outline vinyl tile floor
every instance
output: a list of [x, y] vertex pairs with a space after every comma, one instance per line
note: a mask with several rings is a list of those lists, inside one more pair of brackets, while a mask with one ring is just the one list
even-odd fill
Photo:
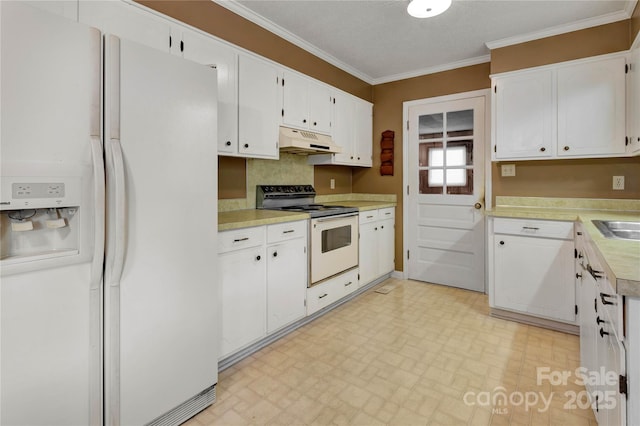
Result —
[[596, 425], [595, 417], [585, 402], [585, 389], [575, 375], [579, 362], [579, 340], [576, 336], [490, 317], [487, 296], [479, 293], [419, 282], [391, 278], [379, 285], [394, 286], [388, 294], [376, 293], [373, 288], [220, 373], [216, 403], [185, 423], [189, 426], [215, 425]]

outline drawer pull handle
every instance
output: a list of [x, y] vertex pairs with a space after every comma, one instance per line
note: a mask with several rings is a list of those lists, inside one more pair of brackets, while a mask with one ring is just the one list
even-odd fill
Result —
[[539, 228], [537, 227], [531, 227], [523, 226], [522, 228], [525, 230], [539, 230]]
[[296, 231], [294, 230], [287, 230], [282, 232], [284, 233], [282, 234], [292, 233]]
[[243, 237], [245, 238], [234, 239], [234, 243], [246, 241], [250, 240], [249, 239], [249, 237]]
[[326, 293], [324, 294], [320, 296], [319, 295], [319, 299], [321, 299], [327, 296], [329, 294]]
[[368, 216], [365, 218], [369, 219], [374, 217], [373, 216]]
[[606, 300], [606, 298], [613, 298], [614, 296], [608, 294], [602, 293], [600, 293], [601, 300], [603, 305], [615, 305], [616, 303]]
[[600, 325], [601, 323], [605, 323], [604, 319], [603, 321], [598, 315], [596, 321], [597, 325]]
[[600, 333], [600, 336], [604, 338], [605, 335], [609, 335], [610, 334], [609, 332], [605, 332], [602, 327], [601, 329], [600, 327], [599, 335]]
[[347, 283], [345, 283], [345, 287], [346, 287], [352, 284], [352, 281], [351, 281]]

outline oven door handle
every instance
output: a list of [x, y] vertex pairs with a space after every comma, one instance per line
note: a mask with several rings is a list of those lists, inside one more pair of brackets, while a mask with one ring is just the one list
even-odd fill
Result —
[[313, 220], [317, 223], [327, 222], [341, 219], [354, 216], [358, 216], [360, 214], [357, 212], [353, 213], [349, 213], [337, 215], [333, 215], [329, 217], [319, 218]]

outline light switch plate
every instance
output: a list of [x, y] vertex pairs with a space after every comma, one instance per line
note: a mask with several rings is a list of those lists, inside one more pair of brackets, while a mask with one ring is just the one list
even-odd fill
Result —
[[501, 176], [506, 177], [511, 176], [515, 176], [516, 174], [515, 168], [515, 164], [504, 164], [502, 165], [501, 166]]

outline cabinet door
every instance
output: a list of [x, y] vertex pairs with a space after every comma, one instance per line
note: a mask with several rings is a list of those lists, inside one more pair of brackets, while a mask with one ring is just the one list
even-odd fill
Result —
[[219, 255], [219, 276], [221, 289], [222, 325], [221, 359], [261, 338], [266, 335], [266, 269], [265, 248], [261, 246], [232, 252]]
[[395, 219], [387, 219], [379, 221], [378, 248], [379, 255], [378, 262], [378, 276], [381, 276], [390, 272], [394, 271], [395, 267], [394, 261], [395, 255], [395, 236], [394, 227]]
[[360, 224], [359, 229], [360, 236], [359, 243], [359, 262], [360, 278], [359, 285], [360, 287], [369, 283], [377, 278], [379, 266], [378, 265], [378, 246], [377, 244], [379, 231], [378, 230], [378, 221]]
[[237, 91], [237, 56], [233, 49], [211, 38], [185, 28], [181, 32], [181, 39], [184, 44], [183, 57], [198, 63], [216, 68], [218, 83], [218, 153], [237, 153], [238, 116]]
[[333, 141], [343, 150], [339, 153], [335, 154], [334, 159], [335, 163], [340, 164], [350, 164], [354, 163], [355, 124], [355, 103], [352, 97], [340, 92], [334, 93], [333, 126]]
[[171, 43], [180, 43], [171, 36], [172, 28], [169, 21], [156, 16], [133, 5], [120, 1], [79, 1], [78, 16], [80, 22], [97, 28], [106, 33], [111, 34], [154, 48], [167, 52], [171, 52]]
[[575, 292], [573, 258], [573, 241], [503, 235], [495, 235], [495, 253], [494, 262], [495, 274], [494, 299], [496, 306], [504, 308], [546, 317], [552, 319], [569, 322], [575, 322]]
[[267, 250], [268, 265], [267, 270], [267, 332], [271, 333], [292, 322], [305, 316], [306, 311], [305, 300], [307, 285], [307, 263], [306, 244], [304, 238], [298, 238], [274, 245], [269, 246]]
[[309, 81], [308, 86], [308, 92], [309, 124], [309, 129], [320, 133], [331, 134], [332, 131], [331, 122], [332, 96], [329, 87], [315, 82]]
[[[600, 337], [597, 334], [597, 311], [597, 284], [594, 278], [590, 275], [588, 271], [584, 270], [580, 273], [582, 275], [579, 295], [580, 303], [579, 315], [580, 335], [580, 366], [589, 371], [597, 371], [598, 368], [596, 339]], [[597, 389], [592, 382], [586, 382], [585, 386], [591, 400], [590, 401], [595, 408], [595, 392]]]
[[631, 52], [628, 60], [629, 70], [627, 76], [627, 135], [628, 139], [627, 152], [631, 154], [640, 153], [640, 45]]
[[309, 108], [308, 110], [309, 100], [307, 86], [307, 80], [298, 74], [284, 72], [284, 76], [282, 121], [284, 125], [299, 128], [309, 128]]
[[238, 136], [239, 142], [238, 152], [241, 156], [277, 159], [279, 155], [278, 146], [278, 127], [280, 120], [280, 77], [278, 69], [274, 66], [264, 61], [248, 56], [241, 55], [239, 59], [238, 97], [239, 111], [238, 121], [239, 125], [239, 132]]
[[506, 77], [495, 80], [493, 97], [495, 122], [494, 131], [494, 158], [498, 159], [517, 158], [543, 158], [553, 156], [555, 118], [553, 84], [553, 74], [551, 70], [545, 70]]
[[362, 100], [356, 99], [355, 104], [355, 123], [354, 146], [355, 161], [357, 166], [371, 167], [372, 165], [373, 140], [372, 115], [372, 104]]
[[587, 156], [625, 154], [625, 59], [620, 57], [611, 59], [585, 63], [558, 69], [558, 156]]

